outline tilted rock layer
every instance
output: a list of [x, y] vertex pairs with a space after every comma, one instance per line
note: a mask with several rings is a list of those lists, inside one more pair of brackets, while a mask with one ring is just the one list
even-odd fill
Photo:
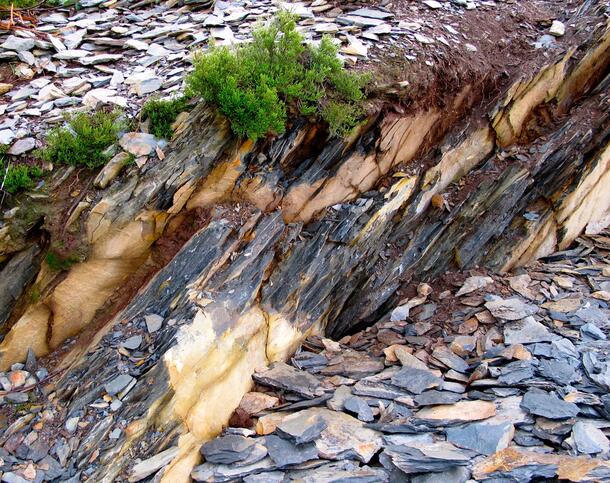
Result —
[[[61, 366], [65, 372], [56, 383], [57, 399], [67, 418], [76, 416], [109, 391], [105, 387], [127, 372], [134, 380], [111, 397], [122, 399], [121, 406], [90, 423], [73, 456], [80, 470], [87, 466], [94, 481], [114, 481], [132, 462], [135, 455], [145, 457], [174, 445], [162, 481], [184, 481], [199, 460], [199, 446], [221, 430], [250, 386], [253, 371], [289, 357], [307, 336], [325, 333], [336, 337], [375, 321], [398, 302], [397, 288], [411, 280], [431, 280], [449, 269], [482, 266], [504, 272], [568, 246], [581, 232], [598, 233], [610, 222], [609, 86], [610, 30], [599, 22], [587, 42], [511, 84], [491, 113], [482, 108], [482, 81], [463, 86], [444, 106], [410, 111], [384, 109], [374, 115], [346, 140], [327, 139], [322, 127], [297, 119], [284, 136], [258, 145], [232, 137], [228, 121], [208, 107], [199, 105], [179, 129], [164, 160], [146, 166], [142, 173], [118, 179], [79, 218], [86, 233], [87, 259], [56, 278], [43, 266], [35, 282], [41, 288], [39, 299], [25, 304], [0, 346], [0, 370], [25, 359], [29, 347], [41, 357], [85, 329], [100, 328], [87, 346], [82, 337]], [[149, 261], [156, 247], [183, 229], [198, 209], [207, 219], [168, 263], [152, 277], [118, 314], [98, 328], [107, 301], [118, 294]], [[111, 444], [99, 445], [118, 420], [125, 422], [124, 433]], [[162, 328], [147, 332], [144, 316], [162, 316]], [[136, 350], [120, 346], [126, 336], [143, 335]]]

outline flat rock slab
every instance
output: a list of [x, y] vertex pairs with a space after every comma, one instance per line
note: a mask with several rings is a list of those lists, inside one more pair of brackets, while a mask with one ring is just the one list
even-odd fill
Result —
[[438, 347], [433, 350], [432, 356], [445, 365], [449, 368], [461, 373], [467, 372], [469, 367], [467, 363], [460, 357], [447, 348], [445, 347]]
[[113, 395], [117, 394], [127, 387], [130, 384], [134, 381], [133, 377], [127, 374], [121, 374], [103, 386], [108, 394]]
[[203, 481], [207, 482], [212, 481], [237, 481], [249, 475], [261, 473], [268, 471], [276, 470], [277, 466], [269, 456], [257, 462], [244, 466], [217, 464], [207, 462], [194, 468], [191, 474], [191, 478], [195, 481]]
[[202, 445], [200, 452], [207, 462], [221, 464], [231, 464], [240, 463], [243, 465], [252, 464], [264, 458], [267, 454], [267, 449], [263, 446], [259, 440], [238, 435], [229, 434], [214, 439]]
[[269, 456], [278, 468], [302, 463], [313, 460], [318, 459], [318, 451], [314, 444], [302, 444], [298, 445], [288, 440], [282, 438], [276, 435], [270, 435], [265, 437], [265, 443]]
[[411, 367], [404, 367], [394, 375], [391, 380], [392, 384], [405, 389], [414, 394], [420, 394], [426, 390], [441, 386], [442, 380], [431, 372], [432, 371], [419, 369]]
[[412, 445], [390, 445], [385, 449], [380, 457], [380, 461], [388, 468], [389, 461], [407, 475], [432, 472], [434, 473], [446, 471], [457, 466], [464, 466], [468, 465], [472, 457], [470, 452], [458, 448], [448, 442], [440, 441], [429, 443], [412, 443]]
[[496, 318], [501, 320], [510, 321], [519, 320], [537, 313], [539, 309], [536, 305], [528, 304], [517, 298], [513, 298], [509, 299], [503, 299], [486, 302], [485, 306], [492, 314]]
[[356, 459], [367, 464], [382, 446], [382, 438], [379, 432], [364, 427], [364, 423], [349, 415], [324, 408], [313, 408], [302, 411], [306, 417], [318, 416], [325, 422], [327, 426], [315, 443], [321, 458], [334, 460], [347, 459]]
[[281, 389], [293, 392], [307, 398], [314, 398], [321, 395], [325, 392], [320, 388], [320, 380], [306, 371], [299, 370], [282, 362], [273, 363], [269, 370], [253, 374], [254, 380], [264, 385]]
[[359, 420], [365, 422], [372, 422], [374, 419], [374, 417], [371, 409], [366, 401], [360, 397], [356, 396], [352, 396], [345, 399], [344, 406], [345, 410], [351, 413], [356, 415]]
[[496, 407], [493, 402], [477, 400], [475, 401], [461, 401], [451, 405], [443, 405], [426, 407], [422, 409], [416, 414], [416, 418], [425, 420], [448, 421], [475, 421], [490, 418], [496, 414]]
[[347, 377], [353, 377], [360, 378], [376, 374], [384, 369], [384, 362], [379, 358], [375, 358], [370, 356], [364, 352], [350, 350], [346, 350], [330, 361], [329, 360], [328, 366], [321, 370], [320, 373], [327, 376], [340, 375]]
[[571, 457], [566, 455], [546, 454], [509, 447], [494, 454], [476, 463], [473, 468], [473, 480], [484, 480], [492, 478], [506, 478], [518, 481], [531, 481], [534, 476], [542, 476], [546, 478], [557, 478], [575, 482], [584, 481], [602, 481], [610, 476], [610, 462], [588, 457]]
[[126, 151], [136, 156], [148, 156], [155, 150], [158, 144], [156, 138], [151, 134], [135, 132], [131, 132], [123, 135], [119, 142], [120, 146]]
[[507, 447], [513, 438], [515, 429], [513, 424], [508, 422], [498, 424], [480, 423], [475, 423], [457, 427], [447, 428], [446, 433], [448, 441], [459, 447], [472, 450], [482, 454], [489, 455], [494, 453]]
[[559, 399], [555, 393], [549, 393], [543, 390], [534, 388], [525, 393], [521, 402], [521, 407], [530, 413], [535, 415], [544, 417], [555, 420], [568, 419], [577, 415], [580, 410], [576, 404]]
[[590, 423], [579, 421], [573, 427], [571, 437], [569, 441], [572, 446], [580, 453], [585, 454], [590, 454], [607, 453], [610, 448], [608, 439], [602, 431]]
[[424, 406], [443, 405], [452, 404], [456, 403], [462, 399], [462, 394], [446, 391], [429, 390], [431, 391], [426, 391], [418, 395], [413, 398], [415, 402], [418, 406]]
[[488, 285], [488, 284], [493, 283], [493, 278], [486, 276], [474, 276], [466, 279], [464, 283], [460, 289], [456, 294], [457, 297], [471, 293]]
[[503, 328], [504, 338], [505, 344], [509, 345], [516, 344], [527, 344], [541, 342], [547, 342], [555, 340], [559, 337], [552, 333], [541, 323], [535, 320], [533, 317], [529, 316], [521, 320], [506, 324]]
[[313, 441], [319, 437], [322, 432], [327, 426], [325, 421], [318, 415], [311, 415], [300, 412], [287, 417], [277, 426], [276, 430], [278, 434], [287, 439], [291, 439], [294, 443], [299, 445]]

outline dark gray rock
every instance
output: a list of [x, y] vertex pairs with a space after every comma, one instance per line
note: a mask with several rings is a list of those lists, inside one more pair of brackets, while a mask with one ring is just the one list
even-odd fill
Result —
[[533, 388], [526, 392], [521, 402], [521, 408], [532, 414], [545, 417], [549, 419], [567, 419], [576, 416], [579, 411], [578, 405], [559, 399], [555, 393], [549, 393], [543, 390]]
[[278, 471], [271, 471], [257, 474], [249, 475], [243, 479], [244, 483], [281, 483], [285, 481], [285, 473]]
[[431, 391], [426, 391], [414, 397], [414, 401], [416, 402], [418, 406], [424, 406], [444, 404], [452, 404], [462, 399], [462, 395], [457, 393], [445, 391], [429, 390]]
[[390, 445], [385, 448], [382, 454], [385, 458], [380, 457], [380, 460], [386, 469], [391, 470], [392, 468], [387, 466], [388, 460], [404, 473], [409, 475], [414, 474], [431, 472], [436, 473], [447, 471], [457, 466], [467, 466], [472, 458], [472, 453], [455, 447], [450, 443], [441, 441], [425, 444], [424, 442], [412, 447], [403, 445]]
[[539, 342], [549, 342], [559, 337], [552, 333], [545, 326], [530, 316], [518, 321], [506, 324], [503, 329], [505, 344], [509, 345], [516, 344], [527, 344]]
[[376, 397], [393, 400], [399, 397], [406, 396], [406, 392], [393, 385], [385, 383], [366, 380], [360, 380], [352, 388], [353, 395]]
[[490, 455], [507, 447], [513, 438], [514, 432], [514, 427], [512, 423], [508, 422], [503, 422], [499, 424], [483, 423], [475, 423], [446, 429], [447, 440], [457, 446], [475, 451], [481, 454]]
[[530, 432], [522, 430], [516, 430], [513, 439], [516, 444], [520, 446], [529, 447], [541, 446], [544, 444], [543, 441], [531, 434]]
[[269, 435], [265, 437], [265, 445], [271, 459], [279, 469], [288, 466], [303, 463], [307, 461], [318, 459], [318, 452], [314, 443], [310, 443], [297, 445], [288, 440], [279, 437], [275, 435]]
[[608, 439], [600, 429], [596, 428], [593, 424], [579, 421], [574, 425], [569, 443], [580, 453], [589, 454], [607, 453], [610, 448]]
[[580, 329], [581, 338], [585, 341], [602, 340], [606, 340], [606, 336], [599, 327], [592, 323], [588, 323], [583, 325]]
[[471, 471], [466, 467], [462, 466], [458, 466], [448, 470], [438, 473], [429, 473], [427, 474], [414, 476], [410, 481], [412, 483], [437, 483], [441, 482], [448, 483], [464, 483], [470, 479]]
[[331, 399], [327, 401], [327, 406], [331, 409], [337, 411], [342, 411], [344, 407], [344, 401], [352, 395], [351, 389], [347, 386], [342, 385], [338, 387], [335, 391]]
[[200, 451], [207, 462], [219, 464], [232, 464], [241, 463], [240, 466], [252, 464], [264, 458], [267, 454], [266, 448], [262, 445], [260, 440], [232, 434], [228, 434], [214, 439], [202, 445]]
[[460, 357], [447, 348], [445, 347], [437, 347], [432, 354], [433, 357], [445, 365], [449, 368], [461, 373], [464, 373], [468, 371], [468, 364]]
[[126, 349], [130, 350], [134, 350], [138, 348], [141, 344], [143, 339], [141, 335], [135, 335], [125, 340], [121, 345]]
[[344, 407], [346, 411], [356, 415], [358, 419], [364, 422], [370, 422], [374, 420], [374, 417], [371, 409], [365, 400], [360, 397], [356, 396], [351, 396], [344, 401]]
[[408, 367], [404, 367], [394, 375], [391, 380], [393, 385], [403, 388], [412, 393], [416, 394], [420, 394], [426, 390], [440, 386], [443, 380], [436, 376], [429, 371]]
[[582, 377], [578, 369], [568, 362], [570, 359], [566, 360], [541, 360], [538, 367], [538, 371], [541, 376], [562, 385], [570, 384], [581, 381]]
[[127, 374], [121, 374], [109, 382], [104, 385], [104, 388], [108, 394], [112, 395], [116, 395], [124, 389], [130, 384], [131, 384], [134, 379], [133, 377]]
[[608, 311], [595, 307], [583, 307], [575, 312], [575, 316], [582, 320], [583, 322], [587, 323], [591, 323], [599, 327], [607, 327], [609, 323], [609, 319], [610, 315]]
[[500, 369], [500, 375], [498, 378], [498, 382], [511, 386], [534, 377], [534, 366], [531, 361], [517, 361], [508, 364]]
[[287, 417], [277, 426], [276, 430], [279, 435], [287, 439], [291, 439], [295, 444], [299, 445], [313, 441], [320, 436], [322, 432], [327, 426], [326, 422], [318, 415], [312, 415], [304, 412], [300, 412]]
[[299, 370], [282, 362], [275, 363], [267, 370], [253, 375], [254, 380], [265, 385], [282, 389], [296, 393], [304, 397], [311, 398], [322, 395], [324, 391], [320, 387], [320, 381], [314, 376], [304, 371]]

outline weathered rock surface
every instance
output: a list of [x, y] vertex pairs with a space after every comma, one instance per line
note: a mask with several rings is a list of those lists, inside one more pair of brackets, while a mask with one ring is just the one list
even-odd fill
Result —
[[[489, 115], [486, 83], [477, 81], [450, 91], [444, 105], [376, 113], [347, 139], [329, 139], [323, 127], [295, 119], [285, 135], [256, 144], [232, 137], [226, 119], [204, 106], [197, 106], [159, 157], [159, 141], [146, 133], [128, 133], [121, 143], [127, 151], [151, 158], [114, 178], [117, 165], [107, 168], [104, 191], [87, 192], [89, 206], [77, 203], [87, 256], [69, 269], [52, 275], [44, 264], [37, 278], [38, 298], [25, 293], [33, 278], [24, 276], [12, 302], [14, 323], [0, 345], [0, 369], [26, 377], [10, 366], [25, 359], [30, 349], [40, 357], [60, 348], [68, 354], [54, 374], [53, 397], [38, 410], [18, 415], [0, 438], [18, 472], [45, 452], [25, 435], [34, 432], [41, 438], [61, 426], [66, 432], [49, 451], [66, 478], [113, 481], [129, 474], [134, 482], [152, 475], [165, 481], [246, 479], [285, 474], [311, 481], [340, 475], [382, 482], [394, 475], [463, 474], [577, 479], [578, 470], [558, 461], [577, 418], [604, 419], [610, 411], [602, 398], [610, 386], [610, 365], [606, 342], [608, 305], [601, 293], [607, 277], [608, 166], [608, 36], [597, 8], [588, 2], [566, 25], [582, 25], [578, 53], [549, 50], [521, 70], [532, 73], [504, 87]], [[254, 420], [232, 414], [255, 383], [266, 387], [284, 411], [269, 411], [265, 433], [274, 444], [274, 457], [251, 431]], [[201, 445], [221, 433], [231, 420], [247, 427], [243, 433], [222, 434], [257, 440], [239, 465], [201, 460]], [[0, 226], [0, 258], [8, 266], [25, 248], [32, 233], [4, 220]], [[133, 33], [140, 43], [167, 36], [168, 43], [145, 54], [164, 59], [174, 39], [191, 37], [193, 28], [185, 21], [177, 32], [174, 24]], [[62, 37], [66, 50], [50, 42], [60, 56], [74, 55], [88, 69], [119, 58]], [[469, 448], [469, 434], [448, 442], [443, 429], [489, 424], [506, 430], [481, 447]], [[550, 442], [557, 455], [508, 448], [475, 462], [476, 455], [501, 448], [510, 434], [509, 420], [528, 444]], [[92, 78], [83, 103], [124, 102], [107, 80]], [[518, 291], [492, 274], [523, 266], [548, 256]], [[484, 279], [469, 284], [457, 298], [451, 281], [435, 292], [431, 285], [449, 269]], [[382, 27], [386, 20], [362, 13], [345, 17], [336, 24], [368, 29]], [[281, 428], [289, 411], [315, 419], [314, 431]], [[25, 108], [43, 89], [31, 86], [10, 95], [12, 110]], [[607, 464], [597, 457], [584, 469], [581, 459], [571, 459], [589, 478], [606, 478]], [[285, 363], [305, 339], [316, 354]], [[577, 452], [603, 441], [584, 441], [578, 427], [573, 435]], [[31, 390], [3, 395], [4, 400], [39, 397]], [[476, 343], [455, 338], [454, 324], [463, 327]], [[381, 92], [381, 98], [400, 99], [400, 86]], [[303, 19], [312, 18], [314, 6], [295, 6]], [[343, 337], [339, 345], [319, 342], [322, 334]], [[591, 235], [575, 248], [569, 246], [583, 231]], [[412, 351], [393, 350], [394, 360], [384, 357], [392, 344]], [[150, 270], [151, 261], [168, 251], [168, 258]], [[396, 25], [397, 30], [413, 32], [423, 26]], [[553, 280], [557, 274], [574, 279], [571, 284]], [[433, 12], [459, 8], [447, 2]], [[288, 454], [295, 458], [285, 467], [281, 457]], [[576, 361], [563, 367], [547, 361]], [[571, 382], [559, 382], [556, 368]], [[301, 455], [296, 440], [307, 446]], [[83, 333], [76, 343], [64, 341]], [[510, 397], [520, 404], [501, 404]]]

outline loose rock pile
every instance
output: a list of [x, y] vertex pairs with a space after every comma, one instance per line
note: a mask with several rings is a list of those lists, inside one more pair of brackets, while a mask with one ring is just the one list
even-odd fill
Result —
[[[444, 278], [454, 283], [423, 284], [384, 320], [338, 342], [311, 336], [289, 364], [279, 363], [254, 375], [257, 387], [243, 399], [225, 433], [200, 448], [204, 462], [191, 473], [195, 481], [310, 481], [417, 481], [530, 481], [537, 478], [564, 479], [575, 481], [603, 481], [610, 478], [609, 446], [610, 422], [610, 345], [607, 338], [610, 327], [610, 238], [602, 236], [581, 240], [580, 247], [554, 255], [520, 274], [501, 276], [474, 275], [461, 282], [452, 274]], [[147, 461], [134, 467], [133, 479], [138, 479]]]

